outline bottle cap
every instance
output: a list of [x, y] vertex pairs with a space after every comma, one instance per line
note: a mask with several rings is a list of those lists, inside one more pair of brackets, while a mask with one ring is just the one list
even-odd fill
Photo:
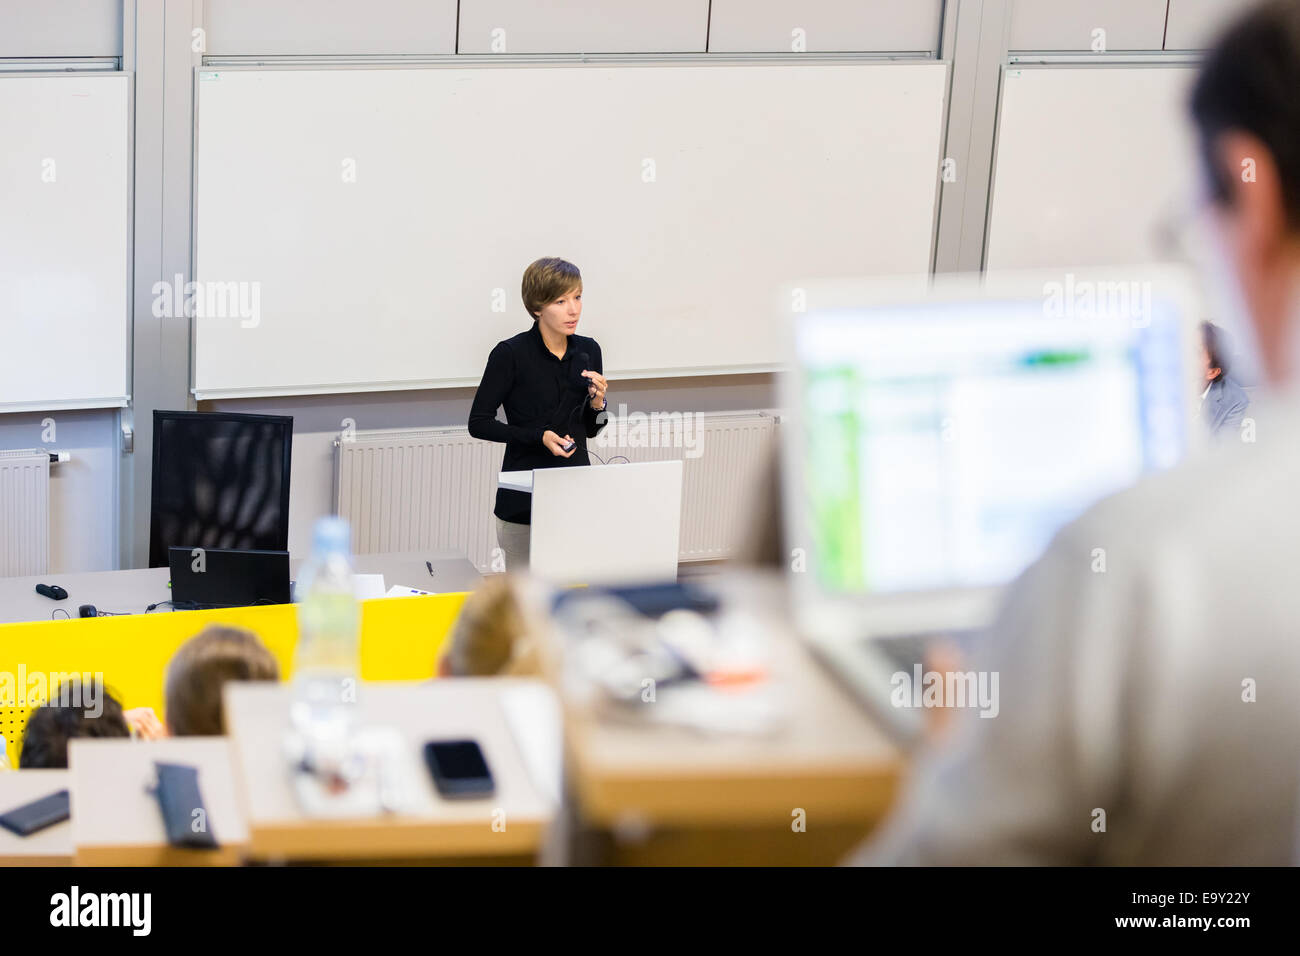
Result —
[[313, 550], [318, 553], [350, 553], [350, 527], [347, 521], [336, 516], [328, 516], [318, 519], [314, 526], [313, 535]]

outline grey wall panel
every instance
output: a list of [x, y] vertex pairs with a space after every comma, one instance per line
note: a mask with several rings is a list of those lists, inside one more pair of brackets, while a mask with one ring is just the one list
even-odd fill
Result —
[[1233, 18], [1253, 5], [1253, 0], [1170, 0], [1165, 46], [1166, 50], [1188, 50], [1203, 49], [1211, 43], [1218, 32]]
[[459, 18], [459, 53], [478, 54], [673, 52], [705, 52], [709, 0], [550, 0], [461, 0]]
[[932, 51], [937, 50], [943, 0], [777, 0], [712, 0], [709, 43], [710, 52], [791, 52], [796, 30], [801, 30], [806, 52], [847, 52]]
[[934, 264], [935, 272], [977, 272], [982, 267], [1000, 75], [1006, 56], [1005, 39], [1009, 0], [954, 0], [945, 10], [943, 58], [950, 61], [952, 73], [945, 143], [945, 160], [952, 159], [951, 176], [942, 179]]
[[1055, 51], [1091, 51], [1094, 29], [1105, 29], [1105, 45], [1108, 52], [1127, 50], [1162, 50], [1167, 0], [1013, 0], [1008, 46], [1010, 50]]
[[204, 0], [207, 55], [276, 55], [449, 54], [455, 52], [456, 0], [228, 0]]
[[121, 56], [122, 51], [122, 0], [3, 0], [0, 4], [0, 58], [81, 57]]

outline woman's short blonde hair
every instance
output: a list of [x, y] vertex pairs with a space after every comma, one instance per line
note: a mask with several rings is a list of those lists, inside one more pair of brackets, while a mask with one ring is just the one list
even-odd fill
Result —
[[562, 258], [548, 257], [536, 260], [527, 267], [523, 276], [521, 289], [523, 301], [530, 317], [536, 319], [541, 309], [549, 303], [572, 291], [582, 292], [582, 279], [579, 268]]

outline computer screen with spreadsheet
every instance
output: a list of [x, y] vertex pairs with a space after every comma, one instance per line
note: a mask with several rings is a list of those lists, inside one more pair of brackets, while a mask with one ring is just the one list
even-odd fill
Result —
[[1055, 533], [1097, 500], [1181, 459], [1190, 443], [1189, 361], [1182, 301], [1155, 295], [1136, 313], [1046, 308], [1043, 294], [1004, 298], [983, 294], [965, 299], [919, 297], [901, 304], [813, 309], [795, 319], [794, 432], [786, 454], [793, 455], [810, 571], [822, 591], [879, 593], [1004, 585], [1039, 556]]

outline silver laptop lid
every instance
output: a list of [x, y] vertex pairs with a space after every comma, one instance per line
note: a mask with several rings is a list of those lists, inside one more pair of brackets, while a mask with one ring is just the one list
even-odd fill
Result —
[[785, 289], [782, 305], [790, 338], [791, 371], [783, 379], [783, 478], [788, 492], [785, 515], [796, 614], [811, 632], [898, 633], [983, 626], [995, 608], [998, 591], [1038, 557], [1056, 532], [1097, 500], [1181, 459], [1195, 440], [1195, 304], [1183, 273], [1166, 267], [1082, 272], [799, 283]]

